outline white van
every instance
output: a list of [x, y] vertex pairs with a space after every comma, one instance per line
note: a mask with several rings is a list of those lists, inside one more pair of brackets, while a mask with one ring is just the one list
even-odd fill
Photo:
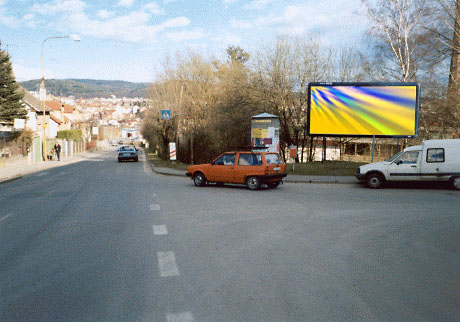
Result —
[[358, 180], [367, 183], [368, 187], [373, 189], [380, 188], [385, 181], [408, 181], [419, 182], [423, 181], [444, 182], [449, 182], [454, 190], [460, 190], [460, 139], [443, 139], [441, 140], [426, 140], [420, 145], [409, 147], [396, 154], [386, 161], [367, 164], [359, 167], [355, 175]]

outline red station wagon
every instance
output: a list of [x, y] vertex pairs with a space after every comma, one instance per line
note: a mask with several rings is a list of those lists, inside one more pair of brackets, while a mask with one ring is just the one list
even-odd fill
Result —
[[267, 152], [227, 152], [222, 154], [211, 163], [205, 164], [195, 165], [188, 167], [186, 175], [190, 177], [196, 186], [203, 186], [207, 183], [212, 182], [221, 185], [224, 183], [246, 184], [250, 190], [258, 190], [262, 184], [266, 184], [270, 188], [276, 188], [287, 174], [285, 164], [277, 153]]

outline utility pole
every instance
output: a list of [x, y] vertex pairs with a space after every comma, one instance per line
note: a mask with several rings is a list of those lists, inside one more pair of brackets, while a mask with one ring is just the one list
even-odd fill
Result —
[[47, 160], [47, 156], [46, 133], [46, 113], [45, 108], [46, 92], [45, 88], [44, 65], [44, 46], [47, 40], [54, 39], [59, 39], [70, 38], [74, 41], [81, 41], [80, 37], [77, 35], [69, 35], [67, 36], [56, 36], [48, 37], [43, 40], [41, 44], [41, 61], [42, 73], [40, 93], [40, 100], [41, 106], [43, 113], [43, 125], [42, 123], [43, 131], [43, 160], [45, 161]]

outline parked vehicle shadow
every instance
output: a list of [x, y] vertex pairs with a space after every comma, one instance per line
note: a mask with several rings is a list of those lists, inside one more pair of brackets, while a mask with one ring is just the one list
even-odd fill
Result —
[[[384, 189], [396, 189], [419, 190], [428, 190], [426, 189], [435, 190], [445, 190], [454, 191], [450, 186], [449, 182], [385, 182], [382, 188], [379, 188], [379, 190]], [[365, 183], [359, 183], [358, 181], [357, 185], [365, 189], [369, 189]]]

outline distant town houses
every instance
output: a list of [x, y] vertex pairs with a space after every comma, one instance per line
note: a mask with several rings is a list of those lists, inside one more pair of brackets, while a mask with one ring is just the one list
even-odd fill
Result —
[[[82, 140], [79, 144], [88, 148], [111, 141], [119, 139], [131, 140], [138, 139], [140, 135], [139, 130], [141, 126], [141, 117], [149, 103], [143, 98], [118, 98], [114, 96], [107, 98], [98, 98], [86, 99], [71, 97], [57, 97], [45, 93], [40, 96], [40, 92], [32, 92], [24, 90], [23, 104], [28, 113], [26, 119], [15, 119], [14, 124], [0, 123], [0, 158], [13, 156], [26, 153], [30, 163], [38, 162], [44, 158], [42, 146], [46, 137], [47, 145], [53, 146], [59, 131], [67, 130], [80, 129], [83, 135]], [[27, 130], [31, 141], [25, 148], [25, 142], [15, 141], [18, 131]]]
[[37, 135], [42, 136], [43, 128], [43, 113], [45, 114], [46, 132], [46, 136], [48, 139], [56, 137], [58, 131], [82, 128], [87, 136], [91, 136], [88, 126], [134, 127], [138, 127], [140, 123], [139, 113], [143, 112], [146, 108], [140, 106], [139, 102], [145, 102], [144, 98], [117, 98], [113, 96], [109, 98], [77, 99], [73, 97], [55, 97], [48, 94], [45, 101], [41, 103], [39, 92], [33, 92], [25, 91], [24, 99], [24, 103], [28, 112], [28, 118], [21, 127], [37, 133]]

